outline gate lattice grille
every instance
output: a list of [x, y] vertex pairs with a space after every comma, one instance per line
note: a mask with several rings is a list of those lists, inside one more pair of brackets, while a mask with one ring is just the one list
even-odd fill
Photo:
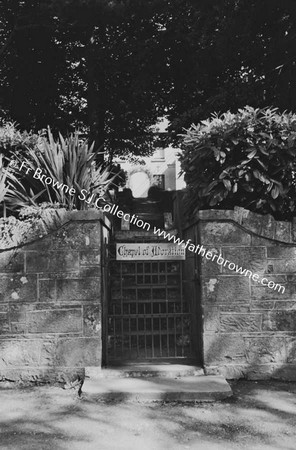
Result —
[[111, 296], [108, 307], [108, 360], [133, 360], [138, 359], [142, 360], [156, 358], [190, 358], [191, 350], [190, 313], [187, 302], [183, 300], [182, 289], [182, 270], [180, 261], [160, 261], [156, 262], [146, 261], [129, 262], [117, 261], [110, 261]]

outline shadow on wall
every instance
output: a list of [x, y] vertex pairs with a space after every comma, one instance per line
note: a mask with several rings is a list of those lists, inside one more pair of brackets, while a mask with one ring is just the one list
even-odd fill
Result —
[[206, 374], [220, 374], [224, 376], [228, 379], [236, 379], [243, 378], [251, 380], [275, 379], [279, 380], [296, 381], [296, 365], [295, 361], [296, 347], [296, 337], [285, 337], [280, 335], [260, 336], [251, 336], [247, 334], [215, 334], [204, 336], [205, 350], [204, 361]]
[[0, 252], [0, 375], [2, 379], [38, 382], [58, 381], [63, 382], [71, 381], [75, 378], [84, 376], [84, 368], [88, 366], [101, 366], [102, 355], [101, 314], [102, 292], [101, 294], [102, 278], [101, 232], [103, 226], [101, 213], [89, 210], [74, 213], [74, 218], [49, 235], [15, 249]]

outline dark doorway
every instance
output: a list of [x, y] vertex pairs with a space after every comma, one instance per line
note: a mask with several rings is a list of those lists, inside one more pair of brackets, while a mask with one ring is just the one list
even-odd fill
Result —
[[108, 335], [107, 339], [108, 355], [108, 363], [123, 361], [174, 360], [191, 360], [193, 355], [191, 334], [191, 315], [188, 302], [184, 299], [182, 285], [182, 261], [139, 261], [133, 262], [112, 260], [110, 264], [110, 296], [108, 308]]

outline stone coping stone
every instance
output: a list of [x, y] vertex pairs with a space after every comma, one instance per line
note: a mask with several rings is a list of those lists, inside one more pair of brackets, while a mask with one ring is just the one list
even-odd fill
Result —
[[92, 367], [86, 367], [85, 370], [86, 377], [93, 379], [108, 378], [118, 378], [141, 377], [150, 377], [171, 378], [187, 376], [191, 376], [204, 375], [204, 370], [198, 366], [187, 364], [162, 364], [154, 363], [156, 364], [137, 363], [135, 364], [108, 366], [108, 368]]
[[103, 219], [105, 214], [101, 210], [92, 208], [93, 209], [82, 210], [78, 210], [72, 211], [68, 213], [68, 220], [75, 221], [87, 221]]
[[180, 378], [166, 378], [160, 377], [142, 378], [114, 378], [90, 379], [86, 378], [82, 390], [82, 395], [93, 401], [124, 401], [147, 402], [157, 401], [162, 402], [166, 401], [173, 402], [212, 402], [224, 399], [232, 396], [232, 390], [224, 377], [220, 376], [211, 376], [201, 375], [199, 376], [188, 376]]

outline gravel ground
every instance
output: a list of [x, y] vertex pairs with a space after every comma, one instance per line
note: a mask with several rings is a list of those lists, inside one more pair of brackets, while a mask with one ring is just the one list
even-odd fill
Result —
[[222, 402], [197, 404], [171, 403], [132, 403], [124, 401], [94, 401], [84, 393], [79, 399], [76, 390], [64, 390], [58, 387], [47, 386], [43, 387], [12, 388], [10, 384], [0, 383], [0, 450], [20, 449], [25, 450], [106, 450], [131, 450], [194, 449], [203, 450], [242, 449], [259, 450], [275, 449], [296, 450], [296, 383], [272, 382], [254, 382], [240, 381], [232, 384], [234, 396]]

